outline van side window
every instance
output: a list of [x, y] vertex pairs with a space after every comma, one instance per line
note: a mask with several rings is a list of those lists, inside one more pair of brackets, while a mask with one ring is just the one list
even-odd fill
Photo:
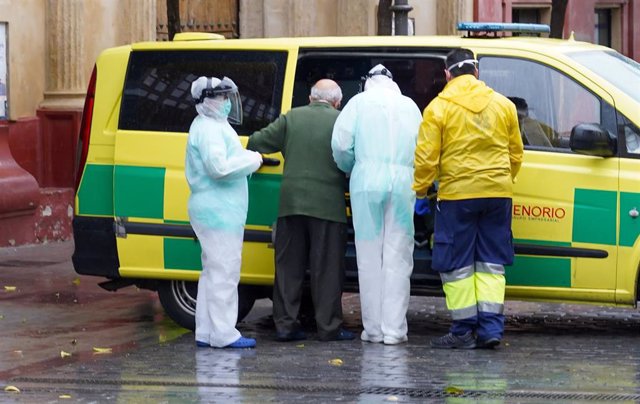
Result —
[[119, 123], [119, 129], [147, 131], [188, 132], [190, 125], [196, 114], [190, 91], [192, 81], [201, 76], [216, 77], [220, 78], [227, 76], [235, 82], [239, 89], [243, 105], [243, 125], [234, 127], [239, 134], [248, 134], [265, 126], [279, 115], [282, 101], [282, 91], [287, 53], [283, 51], [135, 51], [131, 53], [123, 94]]
[[361, 78], [373, 67], [378, 64], [382, 64], [392, 72], [394, 81], [398, 84], [403, 94], [413, 99], [421, 111], [443, 89], [446, 82], [444, 74], [444, 59], [446, 52], [441, 55], [432, 53], [422, 53], [412, 49], [396, 53], [388, 52], [361, 52], [331, 51], [302, 51], [297, 67], [294, 86], [292, 107], [304, 106], [309, 102], [308, 97], [311, 88], [316, 81], [323, 78], [330, 78], [339, 84], [343, 93], [342, 106], [360, 91]]
[[572, 128], [579, 123], [596, 123], [603, 124], [603, 101], [574, 80], [549, 66], [536, 62], [510, 57], [501, 57], [485, 56], [480, 58], [479, 71], [481, 80], [485, 81], [490, 87], [511, 99], [517, 107], [525, 148], [557, 151], [572, 153], [569, 147], [569, 141]]

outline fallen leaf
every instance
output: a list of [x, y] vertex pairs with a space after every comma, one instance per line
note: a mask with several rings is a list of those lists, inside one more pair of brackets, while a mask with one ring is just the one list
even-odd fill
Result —
[[304, 344], [299, 344], [295, 346], [298, 348], [304, 348]]
[[329, 360], [329, 364], [333, 365], [334, 366], [342, 366], [343, 364], [343, 363], [342, 359], [336, 358], [337, 359], [333, 359]]
[[5, 291], [10, 292], [16, 291], [16, 286], [4, 286]]
[[444, 392], [448, 394], [457, 395], [463, 394], [464, 392], [464, 390], [460, 388], [453, 386], [449, 386], [445, 388]]
[[20, 391], [16, 386], [8, 385], [10, 386], [6, 386], [4, 389], [5, 392], [16, 393], [20, 393]]
[[80, 284], [80, 278], [78, 277], [76, 278], [72, 281], [72, 284], [76, 285], [76, 286]]
[[105, 354], [112, 353], [112, 348], [105, 348], [93, 347], [94, 354]]
[[64, 351], [60, 351], [60, 354], [61, 358], [69, 357], [73, 355], [72, 354]]
[[67, 394], [66, 394], [59, 395], [59, 398], [62, 399], [71, 399], [72, 397], [71, 395]]

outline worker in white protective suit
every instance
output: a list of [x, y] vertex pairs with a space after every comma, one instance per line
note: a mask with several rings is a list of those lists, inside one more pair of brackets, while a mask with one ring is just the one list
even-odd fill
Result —
[[253, 348], [256, 344], [255, 339], [242, 337], [236, 326], [238, 312], [238, 298], [237, 287], [239, 282], [244, 229], [248, 206], [248, 176], [260, 167], [263, 159], [259, 153], [244, 149], [229, 122], [240, 123], [242, 118], [241, 104], [237, 87], [229, 78], [199, 77], [191, 85], [191, 94], [195, 100], [198, 114], [190, 126], [187, 144], [185, 173], [191, 192], [188, 204], [189, 219], [202, 248], [202, 272], [199, 279], [196, 309], [196, 325], [195, 336], [197, 346], [220, 348]]
[[343, 109], [334, 126], [332, 137], [333, 156], [339, 168], [350, 175], [350, 196], [355, 236], [363, 330], [361, 337], [362, 341], [398, 344], [407, 341], [407, 326], [406, 317], [410, 293], [410, 277], [413, 267], [414, 228], [413, 219], [415, 194], [411, 187], [413, 179], [413, 164], [417, 135], [422, 115], [414, 102], [402, 94], [388, 69], [378, 64], [364, 78], [364, 91], [353, 97]]

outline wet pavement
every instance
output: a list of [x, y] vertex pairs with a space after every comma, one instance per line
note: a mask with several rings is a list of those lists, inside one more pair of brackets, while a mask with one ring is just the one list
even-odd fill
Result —
[[[409, 343], [397, 346], [365, 343], [359, 341], [321, 342], [312, 339], [284, 344], [273, 341], [269, 299], [260, 300], [239, 327], [244, 335], [258, 338], [256, 350], [218, 350], [195, 347], [192, 333], [178, 327], [165, 316], [154, 293], [130, 287], [111, 294], [98, 287], [99, 278], [75, 275], [70, 262], [71, 242], [46, 246], [0, 249], [0, 402], [141, 402], [178, 403], [187, 402], [477, 402], [503, 403], [572, 402], [640, 402], [640, 311], [636, 309], [507, 301], [506, 306], [507, 324], [503, 344], [496, 350], [441, 351], [429, 349], [429, 340], [446, 332], [449, 321], [443, 298], [412, 297], [409, 314]], [[346, 294], [344, 300], [346, 326], [353, 330], [360, 330], [358, 294]], [[6, 386], [14, 386], [20, 393], [3, 391]]]

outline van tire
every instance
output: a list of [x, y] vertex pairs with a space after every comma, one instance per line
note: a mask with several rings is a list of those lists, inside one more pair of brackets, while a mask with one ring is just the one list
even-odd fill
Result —
[[[161, 281], [158, 286], [158, 293], [159, 299], [163, 308], [169, 317], [180, 326], [193, 331], [195, 330], [195, 309], [196, 305], [198, 282], [172, 280], [170, 281]], [[245, 318], [247, 314], [251, 311], [257, 297], [253, 286], [249, 285], [238, 285], [238, 322]]]

